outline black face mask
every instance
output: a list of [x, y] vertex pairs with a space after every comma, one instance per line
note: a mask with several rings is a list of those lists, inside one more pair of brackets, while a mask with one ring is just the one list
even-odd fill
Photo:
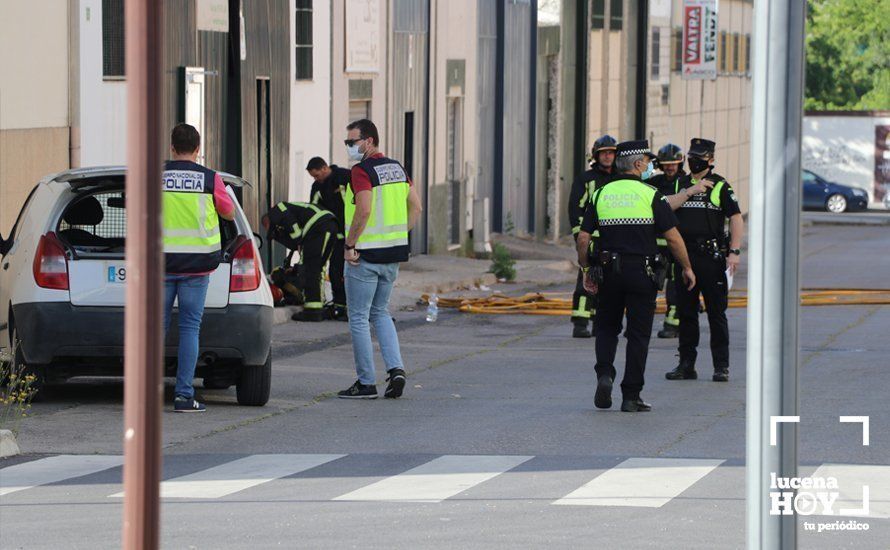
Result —
[[688, 165], [690, 169], [691, 173], [698, 173], [706, 170], [710, 168], [710, 161], [706, 159], [702, 159], [697, 157], [687, 157]]

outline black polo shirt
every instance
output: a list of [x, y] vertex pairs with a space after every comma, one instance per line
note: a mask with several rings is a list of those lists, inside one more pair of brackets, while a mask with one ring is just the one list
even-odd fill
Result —
[[315, 181], [312, 186], [310, 194], [310, 202], [322, 208], [331, 212], [337, 220], [338, 226], [342, 233], [344, 224], [344, 204], [343, 195], [349, 183], [351, 171], [336, 165], [330, 165], [331, 171], [330, 176], [321, 182]]
[[[704, 193], [693, 195], [676, 211], [680, 232], [685, 241], [706, 240], [724, 237], [726, 221], [733, 215], [741, 213], [737, 198], [732, 188], [721, 175], [710, 173], [703, 178], [715, 182], [715, 188]], [[698, 182], [690, 175], [684, 175], [679, 181], [677, 185], [678, 192], [694, 185]]]
[[677, 180], [687, 175], [685, 173], [682, 169], [673, 177], [669, 178], [663, 173], [652, 177], [645, 182], [651, 185], [666, 197], [678, 193], [675, 191]]
[[[677, 225], [677, 219], [665, 197], [638, 177], [630, 174], [617, 175], [608, 183], [600, 189], [599, 193], [585, 211], [580, 230], [589, 233], [598, 230], [600, 238], [600, 250], [622, 254], [651, 256], [658, 252], [656, 238]], [[609, 186], [624, 180], [632, 180], [637, 181], [645, 197], [654, 190], [651, 204], [653, 223], [644, 224], [634, 223], [601, 225], [596, 212], [602, 194], [608, 192]]]

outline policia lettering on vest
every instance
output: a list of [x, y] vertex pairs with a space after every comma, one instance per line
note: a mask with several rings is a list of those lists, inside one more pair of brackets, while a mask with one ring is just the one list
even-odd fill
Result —
[[[688, 250], [698, 284], [691, 289], [677, 288], [677, 303], [679, 322], [679, 366], [665, 375], [668, 380], [696, 379], [695, 363], [699, 341], [699, 294], [704, 299], [711, 335], [710, 344], [714, 370], [712, 380], [725, 383], [729, 378], [729, 336], [726, 310], [728, 303], [728, 290], [726, 273], [734, 274], [739, 262], [744, 225], [737, 199], [730, 185], [720, 176], [712, 171], [714, 158], [715, 142], [694, 137], [689, 148], [688, 162], [691, 174], [680, 178], [676, 184], [676, 191], [688, 193], [691, 197], [677, 211], [681, 234]], [[711, 188], [703, 191], [697, 186], [703, 181], [709, 182]], [[728, 219], [730, 230], [729, 238], [724, 230]]]
[[[584, 213], [589, 204], [595, 190], [606, 184], [612, 176], [617, 141], [609, 135], [603, 135], [595, 141], [591, 152], [593, 161], [590, 168], [578, 176], [573, 183], [568, 201], [568, 215], [573, 225], [572, 230], [576, 243]], [[587, 338], [592, 336], [592, 331], [588, 329], [588, 323], [592, 321], [595, 326], [596, 304], [596, 295], [591, 295], [584, 290], [583, 281], [583, 274], [579, 269], [573, 296], [572, 312], [573, 338]], [[592, 239], [598, 238], [598, 233], [594, 232]]]
[[[328, 262], [336, 245], [339, 228], [332, 213], [313, 204], [296, 202], [292, 203], [281, 202], [276, 205], [263, 217], [262, 222], [268, 233], [268, 238], [276, 241], [293, 251], [299, 250], [301, 254], [300, 285], [305, 297], [304, 310], [291, 316], [293, 320], [318, 322], [324, 320], [324, 289], [323, 268]], [[332, 276], [331, 283], [335, 302], [339, 300], [345, 303], [345, 293], [341, 279]]]
[[[612, 386], [616, 373], [614, 362], [623, 315], [627, 313], [627, 345], [624, 376], [621, 386], [623, 397], [621, 410], [627, 412], [642, 412], [651, 410], [651, 406], [643, 401], [640, 394], [644, 384], [644, 374], [655, 308], [656, 294], [663, 282], [663, 269], [656, 242], [657, 235], [662, 234], [676, 260], [683, 268], [683, 277], [690, 287], [694, 286], [695, 280], [682, 239], [676, 228], [677, 221], [666, 198], [640, 178], [651, 174], [653, 157], [645, 140], [622, 142], [617, 146], [616, 177], [596, 191], [582, 221], [577, 241], [579, 263], [585, 275], [585, 289], [599, 296], [596, 330], [596, 364], [597, 386], [593, 403], [599, 408], [610, 408], [612, 404]], [[599, 230], [599, 238], [592, 252], [589, 247], [592, 232]]]

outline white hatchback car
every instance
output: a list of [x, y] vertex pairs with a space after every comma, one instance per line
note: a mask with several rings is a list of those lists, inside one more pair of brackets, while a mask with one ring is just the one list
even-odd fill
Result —
[[[0, 347], [6, 356], [38, 376], [38, 384], [61, 382], [73, 376], [122, 376], [124, 334], [126, 205], [123, 166], [68, 170], [45, 178], [31, 191], [7, 240], [0, 245]], [[263, 406], [268, 402], [271, 383], [271, 343], [273, 300], [250, 225], [236, 198], [246, 182], [235, 176], [220, 173], [237, 208], [234, 221], [221, 220], [223, 262], [211, 276], [201, 330], [199, 359], [196, 373], [206, 388], [221, 389], [236, 385], [239, 405]], [[165, 345], [165, 376], [175, 376], [178, 333], [175, 311]]]

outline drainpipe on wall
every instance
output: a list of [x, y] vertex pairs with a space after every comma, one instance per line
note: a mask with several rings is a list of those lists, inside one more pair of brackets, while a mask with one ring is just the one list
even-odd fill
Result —
[[69, 168], [75, 168], [81, 166], [80, 115], [80, 31], [80, 11], [81, 7], [79, 1], [72, 1], [68, 7], [68, 113], [69, 135]]
[[635, 118], [634, 127], [635, 139], [646, 139], [647, 71], [647, 50], [648, 28], [648, 0], [638, 0], [637, 5], [637, 66], [635, 88]]

